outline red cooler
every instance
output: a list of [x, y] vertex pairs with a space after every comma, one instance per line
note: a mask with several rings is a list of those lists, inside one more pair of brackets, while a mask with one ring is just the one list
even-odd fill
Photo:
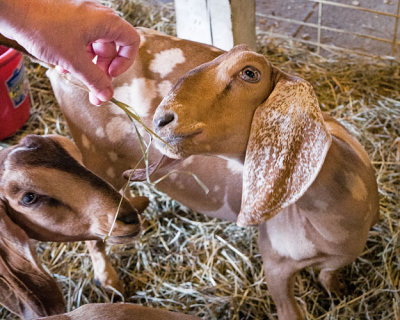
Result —
[[0, 140], [12, 134], [16, 131], [26, 122], [29, 117], [30, 111], [29, 88], [29, 83], [25, 76], [23, 57], [21, 53], [13, 49], [2, 46], [0, 46]]

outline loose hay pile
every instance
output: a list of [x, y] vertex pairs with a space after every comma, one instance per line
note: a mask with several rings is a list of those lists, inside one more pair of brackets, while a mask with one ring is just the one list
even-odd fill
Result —
[[[321, 57], [292, 43], [260, 38], [261, 51], [276, 65], [288, 72], [298, 74], [312, 83], [318, 96], [323, 110], [328, 111], [345, 125], [365, 146], [376, 169], [380, 192], [381, 219], [371, 232], [364, 253], [350, 266], [343, 269], [340, 274], [346, 285], [346, 292], [339, 298], [330, 298], [318, 283], [316, 274], [311, 270], [306, 270], [297, 279], [295, 292], [308, 319], [400, 319], [400, 96], [400, 64], [394, 61], [362, 60], [358, 57]], [[275, 309], [263, 279], [262, 263], [256, 244], [257, 228], [240, 228], [231, 223], [207, 218], [184, 207], [144, 185], [137, 185], [135, 192], [150, 197], [151, 204], [145, 215], [146, 223], [144, 232], [138, 241], [130, 245], [109, 247], [110, 254], [126, 286], [125, 301], [195, 314], [206, 319], [266, 319], [275, 316]], [[92, 267], [86, 247], [81, 243], [64, 244], [44, 243], [38, 246], [38, 251], [44, 265], [54, 276], [64, 291], [69, 311], [85, 303], [121, 300], [121, 297], [108, 295], [94, 284]], [[30, 121], [16, 134], [0, 145], [14, 144], [23, 136], [30, 133], [41, 134], [54, 133], [69, 135], [67, 129], [42, 68], [31, 62], [28, 66], [33, 106]], [[173, 32], [173, 6], [154, 7], [127, 0], [110, 0], [105, 3], [113, 6], [135, 25], [153, 27], [165, 32]], [[16, 319], [3, 308], [0, 315], [1, 319]]]

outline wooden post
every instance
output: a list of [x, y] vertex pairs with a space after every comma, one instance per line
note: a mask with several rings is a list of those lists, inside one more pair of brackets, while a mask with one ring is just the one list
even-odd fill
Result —
[[177, 33], [178, 37], [199, 42], [210, 44], [225, 50], [228, 50], [237, 44], [245, 43], [252, 49], [256, 49], [255, 22], [255, 0], [175, 0], [175, 4], [177, 25]]

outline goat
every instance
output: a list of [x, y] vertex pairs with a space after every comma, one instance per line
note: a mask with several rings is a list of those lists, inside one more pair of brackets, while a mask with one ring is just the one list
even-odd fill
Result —
[[197, 154], [217, 155], [235, 160], [243, 164], [243, 189], [241, 207], [236, 223], [241, 226], [259, 225], [259, 244], [269, 291], [277, 307], [279, 319], [304, 319], [296, 304], [293, 291], [295, 273], [306, 267], [315, 267], [321, 270], [319, 280], [328, 292], [338, 291], [339, 285], [334, 272], [339, 268], [354, 261], [361, 253], [366, 243], [368, 232], [378, 219], [378, 194], [374, 171], [367, 154], [359, 143], [334, 119], [321, 113], [316, 96], [311, 85], [303, 79], [282, 72], [268, 62], [263, 56], [248, 50], [245, 46], [237, 46], [227, 53], [194, 69], [181, 78], [156, 110], [153, 122], [157, 132], [170, 146], [158, 142], [159, 149], [170, 157], [178, 159]]
[[[54, 92], [68, 123], [72, 135], [83, 155], [83, 161], [89, 168], [119, 189], [125, 182], [122, 176], [123, 172], [140, 160], [140, 145], [129, 119], [116, 107], [108, 103], [99, 108], [94, 108], [89, 104], [87, 92], [78, 89], [53, 70], [49, 70], [47, 74], [51, 81]], [[152, 127], [153, 116], [158, 105], [178, 81], [185, 83], [186, 79], [178, 80], [191, 70], [201, 65], [205, 73], [209, 68], [204, 64], [225, 53], [214, 47], [169, 36], [144, 28], [137, 28], [141, 38], [141, 44], [134, 65], [125, 73], [114, 80], [115, 97], [133, 106], [147, 126]], [[162, 155], [157, 149], [151, 148], [149, 154], [150, 161], [162, 164], [153, 172], [154, 179], [163, 176], [172, 169], [194, 172], [206, 185], [213, 187], [208, 195], [186, 175], [170, 176], [157, 185], [157, 188], [192, 209], [210, 216], [230, 221], [236, 222], [241, 208], [243, 169], [247, 167], [235, 159], [208, 156], [197, 154], [181, 160], [161, 161]], [[302, 229], [304, 216], [297, 216], [296, 211], [285, 214], [279, 214], [268, 223], [261, 223], [259, 241], [261, 251], [265, 262], [268, 255], [274, 256], [280, 261], [286, 261], [281, 277], [270, 273], [279, 269], [265, 265], [270, 290], [280, 286], [277, 290], [286, 288], [281, 279], [288, 281], [287, 287], [291, 286], [296, 267], [303, 267], [307, 266], [294, 259], [313, 251], [311, 244], [308, 240], [308, 230]], [[343, 143], [334, 136], [335, 141], [328, 151], [336, 156], [329, 156], [323, 169], [329, 173], [328, 163], [333, 168], [337, 167], [332, 161], [348, 143], [351, 147], [348, 152], [356, 165], [359, 161], [353, 150], [358, 153], [367, 167], [364, 177], [370, 176], [367, 186], [371, 210], [376, 217], [370, 221], [363, 221], [360, 225], [363, 229], [356, 233], [357, 241], [352, 248], [359, 247], [354, 254], [342, 263], [337, 258], [337, 267], [354, 260], [363, 246], [367, 230], [376, 218], [377, 206], [376, 185], [368, 159], [361, 147], [340, 125], [325, 115], [325, 127], [329, 129], [330, 135], [326, 134], [327, 140], [332, 135], [343, 138]], [[194, 106], [200, 104], [211, 104], [210, 93], [215, 92], [215, 79], [210, 76], [208, 84], [203, 82], [195, 84], [194, 88], [185, 93], [197, 100], [189, 114], [201, 109]], [[318, 178], [301, 198], [296, 202], [316, 213], [319, 206], [327, 205], [327, 201], [313, 201], [312, 195], [328, 195], [326, 184], [321, 186], [318, 192]], [[310, 244], [308, 252], [286, 250], [285, 245], [293, 244], [296, 224], [298, 225], [304, 245]], [[332, 290], [334, 275], [326, 267], [320, 274], [321, 281]], [[275, 299], [280, 314], [282, 314], [280, 303], [287, 304], [294, 313], [300, 314], [291, 295], [287, 301]], [[229, 134], [223, 138], [223, 130], [215, 124], [214, 137], [219, 137], [221, 143], [230, 146]], [[257, 92], [258, 100], [266, 99], [273, 86], [271, 81], [270, 88], [266, 85], [265, 92]], [[243, 120], [237, 129], [243, 132], [250, 129], [250, 121]], [[342, 222], [338, 214], [329, 221], [339, 228]], [[349, 178], [343, 174], [338, 173], [336, 178], [344, 184]], [[239, 112], [246, 115], [246, 119], [252, 117], [252, 111], [244, 108]], [[238, 134], [234, 134], [243, 150], [243, 145], [247, 141]], [[269, 234], [277, 251], [269, 252]], [[169, 119], [160, 117], [155, 123], [158, 127]], [[325, 250], [341, 249], [340, 244], [334, 243]], [[231, 121], [239, 119], [237, 113], [230, 112]], [[225, 114], [220, 120], [229, 121], [229, 116]], [[286, 238], [286, 242], [279, 248], [278, 243]], [[236, 156], [228, 149], [226, 156]], [[219, 75], [223, 81], [225, 75], [222, 71]], [[231, 92], [227, 89], [225, 93], [232, 97]], [[282, 73], [271, 67], [277, 75]], [[365, 186], [363, 182], [352, 186]], [[300, 224], [294, 223], [294, 219], [300, 220]], [[294, 210], [296, 206], [291, 205], [289, 210]], [[330, 228], [327, 236], [333, 235]], [[256, 93], [249, 89], [249, 95]], [[339, 202], [333, 206], [339, 209]], [[321, 220], [319, 225], [326, 225]], [[192, 129], [189, 124], [186, 130]], [[348, 233], [345, 227], [343, 234]], [[276, 260], [270, 259], [270, 264]], [[209, 168], [213, 168], [212, 175]], [[197, 147], [206, 145], [202, 143]], [[286, 291], [291, 293], [291, 288]]]
[[172, 312], [164, 310], [140, 306], [128, 303], [94, 303], [84, 305], [68, 313], [37, 319], [46, 320], [99, 320], [97, 319], [106, 320], [183, 320], [201, 320], [197, 317], [176, 312]]
[[[0, 303], [12, 312], [23, 318], [33, 318], [65, 312], [65, 301], [55, 281], [39, 264], [31, 239], [43, 241], [63, 241], [101, 240], [108, 234], [121, 198], [120, 194], [107, 183], [82, 165], [80, 152], [72, 142], [65, 137], [53, 135], [44, 136], [28, 135], [16, 145], [0, 151], [0, 223], [2, 232], [0, 238]], [[117, 220], [109, 241], [113, 243], [130, 243], [140, 231], [139, 213], [149, 204], [146, 197], [136, 197], [131, 203], [123, 199]]]

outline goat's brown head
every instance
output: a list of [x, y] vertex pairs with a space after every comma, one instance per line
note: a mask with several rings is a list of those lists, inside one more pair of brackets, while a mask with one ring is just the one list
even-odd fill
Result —
[[[65, 304], [61, 293], [55, 282], [42, 268], [37, 262], [34, 248], [30, 246], [30, 238], [45, 241], [65, 241], [98, 240], [103, 239], [110, 229], [121, 199], [121, 195], [107, 183], [82, 166], [80, 152], [71, 141], [61, 136], [42, 136], [28, 135], [17, 145], [0, 151], [0, 226], [2, 230], [0, 237], [0, 303], [21, 317], [30, 318], [65, 312]], [[140, 220], [138, 215], [148, 204], [147, 198], [137, 197], [130, 204], [126, 199], [122, 199], [118, 218], [110, 238], [110, 242], [119, 243], [131, 242], [140, 230]]]
[[180, 158], [196, 154], [204, 154], [219, 155], [244, 161], [242, 206], [237, 223], [241, 225], [257, 224], [265, 221], [301, 197], [316, 177], [323, 163], [331, 141], [330, 135], [325, 126], [314, 91], [309, 83], [302, 79], [284, 73], [275, 68], [261, 55], [250, 51], [244, 46], [237, 46], [230, 51], [205, 64], [194, 69], [181, 78], [157, 109], [154, 118], [154, 125], [157, 133], [168, 142], [169, 147], [158, 142], [159, 150], [173, 158]]
[[250, 130], [252, 116], [255, 110], [268, 96], [272, 89], [274, 72], [271, 64], [267, 62], [263, 56], [247, 50], [245, 46], [239, 46], [213, 60], [194, 69], [181, 78], [159, 106], [154, 117], [154, 125], [157, 131], [168, 143], [170, 147], [160, 144], [159, 145], [167, 155], [173, 158], [180, 158], [195, 154], [202, 154], [221, 155], [229, 157], [240, 157], [244, 156]]
[[[0, 196], [7, 209], [7, 213], [13, 221], [25, 230], [29, 237], [43, 241], [65, 241], [98, 240], [104, 238], [110, 229], [122, 196], [106, 182], [94, 174], [82, 165], [79, 152], [75, 145], [67, 138], [59, 136], [40, 136], [28, 135], [17, 145], [4, 151], [2, 155], [2, 167], [0, 175]], [[109, 240], [115, 243], [123, 243], [130, 242], [140, 231], [139, 213], [144, 210], [148, 203], [147, 197], [136, 197], [131, 204], [126, 199], [122, 199], [116, 224]]]

